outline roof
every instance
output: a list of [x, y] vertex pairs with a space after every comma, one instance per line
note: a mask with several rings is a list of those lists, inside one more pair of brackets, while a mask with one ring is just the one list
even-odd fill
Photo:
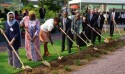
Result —
[[38, 0], [27, 0], [30, 1], [37, 1], [38, 3]]
[[73, 0], [68, 2], [70, 3], [68, 4], [76, 4], [81, 2], [82, 3], [97, 4], [97, 3], [100, 4], [125, 4], [125, 0]]
[[4, 4], [0, 4], [0, 6], [7, 7], [11, 6], [11, 4], [5, 3]]

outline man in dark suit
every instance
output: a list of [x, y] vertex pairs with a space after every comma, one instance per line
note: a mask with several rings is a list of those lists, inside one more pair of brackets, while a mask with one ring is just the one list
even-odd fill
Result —
[[42, 22], [44, 22], [44, 18], [46, 13], [46, 10], [42, 5], [40, 9], [39, 8], [40, 18]]
[[[90, 13], [86, 15], [87, 19], [88, 26], [89, 24], [92, 28], [96, 29], [97, 27], [97, 20], [98, 16], [97, 18], [98, 15], [97, 14], [92, 11], [94, 10], [90, 10]], [[91, 40], [94, 45], [96, 37], [96, 32], [95, 32], [90, 28], [88, 27], [87, 33], [87, 37]]]
[[116, 13], [114, 7], [113, 9], [109, 16], [110, 20], [109, 24], [110, 22], [110, 36], [113, 37], [114, 29], [115, 22], [117, 18], [116, 17]]
[[[72, 23], [71, 19], [70, 19], [67, 17], [68, 13], [64, 11], [63, 14], [63, 16], [61, 20], [61, 26], [63, 30], [63, 32], [64, 30], [66, 34], [67, 33], [69, 37], [73, 38], [73, 34], [71, 32], [71, 21]], [[65, 36], [66, 38], [65, 34], [62, 34], [62, 45], [61, 52], [63, 52], [65, 48]], [[71, 43], [70, 39], [67, 38], [67, 41], [68, 53], [71, 53], [72, 41]]]
[[[99, 12], [98, 21], [97, 19], [98, 27], [98, 33], [100, 33], [100, 35], [103, 27], [103, 26], [105, 18], [104, 17], [102, 12]], [[101, 42], [101, 37], [102, 36], [98, 35], [98, 41]]]

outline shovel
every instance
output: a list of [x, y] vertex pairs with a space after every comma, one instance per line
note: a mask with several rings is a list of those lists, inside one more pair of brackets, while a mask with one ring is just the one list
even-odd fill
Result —
[[58, 52], [53, 44], [52, 45], [54, 49], [58, 55], [58, 59], [60, 60], [64, 57], [62, 56], [60, 56], [59, 52]]
[[38, 50], [38, 49], [34, 43], [34, 45], [35, 47], [42, 60], [42, 63], [45, 65], [49, 67], [51, 66], [50, 63], [45, 60], [44, 59]]
[[89, 44], [82, 38], [73, 30], [71, 28], [72, 33], [73, 32], [85, 43], [88, 47], [92, 45]]
[[108, 37], [107, 39], [105, 36], [103, 36], [94, 29], [94, 28], [87, 24], [88, 28], [89, 27], [100, 36], [103, 38], [104, 38], [104, 42], [107, 43], [111, 42], [110, 41]]
[[[28, 65], [24, 66], [24, 64], [17, 53], [12, 45], [10, 45], [10, 46], [16, 55], [22, 65], [22, 69], [28, 71], [32, 71], [32, 68], [29, 66]], [[9, 41], [5, 33], [2, 33], [6, 39], [9, 44]], [[1, 29], [0, 27], [0, 31], [4, 31]]]
[[77, 46], [78, 50], [79, 52], [80, 50], [79, 44], [78, 46], [76, 43], [65, 33], [66, 32], [62, 30], [62, 28], [59, 29], [63, 32], [61, 33], [64, 33], [67, 37], [68, 38]]
[[[36, 49], [36, 50], [40, 56], [42, 60], [42, 63], [47, 66], [50, 67], [51, 66], [50, 63], [45, 60], [44, 59], [41, 54], [38, 50], [37, 46], [33, 43]], [[25, 30], [30, 38], [31, 40], [31, 37], [27, 31], [26, 28]]]
[[89, 42], [89, 45], [92, 46], [94, 44], [92, 44], [90, 39], [86, 36], [85, 32], [82, 32], [82, 33]]
[[114, 25], [115, 25], [118, 31], [120, 36], [122, 37], [122, 35], [118, 27], [118, 26], [114, 20]]

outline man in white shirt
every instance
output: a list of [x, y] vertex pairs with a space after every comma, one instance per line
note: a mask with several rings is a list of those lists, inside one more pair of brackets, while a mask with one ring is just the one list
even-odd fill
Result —
[[50, 56], [50, 53], [49, 53], [47, 45], [49, 40], [49, 38], [52, 45], [53, 43], [53, 42], [51, 38], [51, 34], [50, 34], [52, 30], [54, 27], [55, 25], [56, 27], [59, 23], [59, 18], [55, 17], [54, 19], [48, 19], [45, 23], [40, 26], [40, 34], [39, 35], [40, 39], [44, 44], [44, 56]]

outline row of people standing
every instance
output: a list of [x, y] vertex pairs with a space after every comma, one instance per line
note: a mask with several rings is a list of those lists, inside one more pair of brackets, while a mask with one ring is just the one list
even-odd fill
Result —
[[[40, 41], [44, 42], [44, 44], [45, 56], [49, 56], [48, 48], [47, 47], [48, 39], [50, 38], [50, 34], [49, 34], [52, 29], [53, 29], [55, 25], [56, 26], [58, 25], [59, 19], [57, 17], [50, 19], [44, 23], [44, 24], [40, 26], [40, 22], [36, 17], [36, 15], [34, 11], [29, 11], [28, 15], [24, 17], [20, 23], [19, 25], [19, 22], [15, 19], [15, 15], [14, 12], [8, 12], [7, 17], [7, 21], [5, 23], [5, 31], [1, 30], [0, 29], [1, 33], [5, 33], [10, 42], [7, 42], [8, 57], [8, 61], [9, 65], [13, 66], [13, 67], [18, 69], [21, 68], [21, 65], [19, 60], [15, 54], [10, 46], [11, 45], [13, 46], [19, 56], [19, 48], [21, 45], [20, 30], [20, 26], [24, 28], [25, 28], [25, 47], [27, 59], [30, 61], [32, 60], [33, 61], [40, 61], [41, 59], [41, 57], [39, 53], [40, 51]], [[52, 40], [50, 39], [52, 44], [53, 44]], [[39, 36], [40, 37], [40, 40], [39, 40]]]
[[[97, 36], [98, 36], [92, 29], [87, 26], [87, 24], [88, 24], [95, 29], [99, 31], [101, 31], [99, 32], [101, 35], [101, 32], [104, 22], [104, 17], [102, 13], [93, 12], [93, 10], [92, 10], [87, 13], [85, 14], [87, 15], [82, 16], [82, 19], [80, 14], [78, 11], [75, 15], [71, 16], [70, 17], [69, 19], [67, 15], [69, 14], [65, 11], [63, 13], [62, 23], [61, 26], [62, 24], [62, 29], [67, 33], [69, 37], [73, 39], [73, 40], [76, 39], [76, 41], [77, 45], [81, 46], [86, 45], [80, 38], [71, 31], [71, 29], [73, 30], [87, 42], [87, 40], [85, 36], [84, 37], [83, 32], [85, 33], [87, 37], [91, 40], [94, 45], [96, 37]], [[64, 51], [65, 47], [65, 34], [62, 34], [62, 50], [60, 51]], [[67, 44], [68, 49], [69, 54], [71, 51], [72, 46], [73, 42], [72, 44], [71, 40], [67, 39], [68, 43], [67, 41], [68, 45]], [[101, 37], [99, 35], [99, 42], [101, 41]]]
[[[92, 44], [95, 44], [96, 39], [98, 36], [98, 41], [101, 42], [101, 36], [98, 34], [101, 34], [103, 28], [103, 24], [104, 24], [106, 18], [105, 17], [103, 12], [98, 12], [98, 10], [96, 9], [94, 10], [90, 9], [92, 10], [88, 10], [84, 15], [80, 15], [80, 13], [79, 12], [75, 12], [75, 15], [74, 13], [69, 17], [68, 18], [68, 13], [65, 11], [63, 11], [63, 17], [61, 18], [62, 22], [61, 25], [63, 30], [67, 33], [69, 37], [73, 39], [73, 40], [76, 39], [76, 41], [77, 45], [82, 46], [86, 45], [79, 37], [74, 34], [71, 30], [72, 29], [87, 42], [88, 42], [87, 37], [90, 41], [91, 39]], [[115, 23], [117, 20], [117, 16], [114, 8], [113, 7], [112, 12], [109, 13], [108, 22], [109, 20], [110, 28], [110, 36], [113, 37], [114, 31], [114, 25], [117, 23]], [[61, 51], [63, 52], [65, 49], [65, 36], [66, 38], [65, 34], [62, 34], [62, 42]], [[67, 45], [68, 49], [67, 47], [69, 53], [71, 52], [72, 44], [73, 44], [72, 41], [67, 38], [68, 43]], [[91, 29], [93, 28], [94, 29], [95, 29], [95, 31]], [[85, 34], [85, 35], [83, 34], [84, 32]], [[86, 34], [87, 38], [85, 36]], [[94, 32], [96, 31], [97, 31], [98, 32]], [[91, 27], [92, 27], [92, 28], [89, 28]]]

